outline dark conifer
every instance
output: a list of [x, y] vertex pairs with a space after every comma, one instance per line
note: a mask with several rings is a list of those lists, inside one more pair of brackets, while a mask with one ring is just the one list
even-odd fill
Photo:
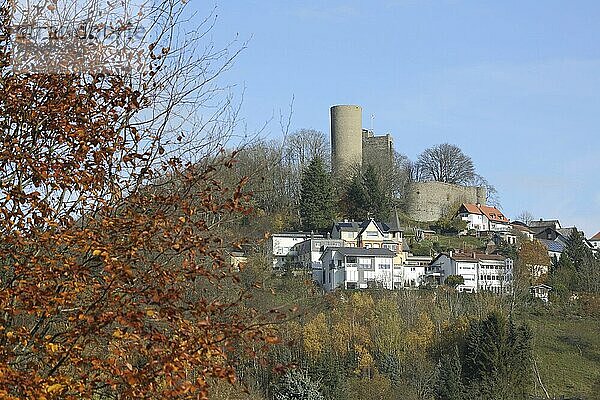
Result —
[[323, 161], [320, 157], [315, 157], [309, 164], [302, 173], [301, 184], [300, 218], [303, 229], [307, 231], [324, 231], [329, 229], [335, 217], [334, 213], [333, 192], [330, 174], [327, 170]]

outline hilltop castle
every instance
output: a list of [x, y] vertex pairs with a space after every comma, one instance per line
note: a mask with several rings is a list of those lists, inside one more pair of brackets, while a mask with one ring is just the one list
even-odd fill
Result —
[[[394, 157], [394, 151], [393, 140], [390, 134], [375, 136], [373, 131], [362, 128], [362, 108], [357, 105], [335, 105], [330, 108], [332, 164], [332, 171], [335, 179], [339, 182], [349, 177], [354, 169], [362, 165], [371, 164], [379, 168], [384, 173], [392, 169]], [[453, 210], [452, 208], [461, 203], [474, 203], [485, 204], [487, 190], [483, 187], [463, 186], [439, 182], [415, 182], [410, 184], [407, 195], [407, 207], [406, 212], [411, 219], [424, 222], [435, 221]]]
[[339, 180], [352, 174], [352, 169], [369, 163], [380, 168], [384, 171], [391, 170], [394, 154], [393, 140], [390, 134], [382, 136], [375, 136], [373, 132], [362, 128], [362, 110], [360, 106], [354, 105], [337, 105], [330, 108], [331, 123], [332, 172]]

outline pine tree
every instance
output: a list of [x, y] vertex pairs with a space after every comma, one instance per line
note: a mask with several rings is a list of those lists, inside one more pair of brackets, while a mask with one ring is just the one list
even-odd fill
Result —
[[346, 217], [357, 220], [367, 219], [368, 210], [366, 208], [368, 201], [368, 196], [364, 187], [362, 178], [362, 174], [358, 171], [353, 177], [348, 187], [347, 186], [343, 207], [345, 210]]
[[334, 219], [334, 213], [333, 192], [330, 174], [327, 171], [323, 161], [320, 157], [315, 157], [303, 171], [301, 179], [301, 192], [300, 213], [301, 223], [304, 230], [309, 231], [324, 231], [329, 229]]
[[576, 272], [577, 290], [587, 291], [596, 293], [600, 291], [600, 266], [592, 251], [584, 242], [584, 237], [582, 233], [574, 229], [570, 237], [564, 253], [568, 255], [573, 262]]
[[367, 208], [370, 214], [369, 216], [380, 221], [387, 220], [389, 216], [389, 204], [388, 197], [381, 181], [380, 176], [376, 169], [373, 165], [369, 164], [364, 173], [363, 181], [365, 190], [368, 196], [368, 203]]
[[441, 359], [438, 374], [438, 384], [436, 390], [436, 399], [443, 400], [462, 400], [464, 397], [464, 389], [461, 377], [462, 375], [462, 369], [458, 347], [454, 347], [454, 349], [447, 354], [444, 354]]
[[574, 264], [568, 254], [565, 251], [561, 256], [559, 260], [554, 263], [549, 276], [549, 284], [553, 287], [553, 292], [559, 296], [564, 297], [568, 295], [571, 291], [576, 289], [576, 272]]
[[389, 197], [384, 187], [377, 169], [369, 164], [364, 171], [356, 172], [346, 190], [344, 209], [347, 217], [358, 220], [363, 220], [369, 218], [373, 218], [379, 221], [387, 220], [389, 216], [390, 206]]
[[484, 321], [472, 323], [466, 338], [466, 346], [462, 358], [462, 375], [470, 396], [481, 399], [525, 399], [529, 385], [531, 354], [531, 332], [527, 326], [516, 327], [513, 323], [498, 313], [491, 313]]

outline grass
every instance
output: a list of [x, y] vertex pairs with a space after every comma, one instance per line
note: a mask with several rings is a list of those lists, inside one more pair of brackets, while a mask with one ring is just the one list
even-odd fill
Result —
[[444, 236], [438, 235], [436, 241], [443, 247], [456, 249], [475, 250], [480, 250], [485, 248], [488, 239], [483, 238], [479, 238], [471, 236]]
[[[600, 385], [600, 319], [587, 316], [568, 315], [546, 311], [526, 316], [527, 321], [533, 330], [534, 334], [534, 355], [542, 382], [551, 397], [580, 397], [584, 399], [598, 398], [596, 393]], [[537, 383], [533, 394], [544, 398], [544, 391]]]

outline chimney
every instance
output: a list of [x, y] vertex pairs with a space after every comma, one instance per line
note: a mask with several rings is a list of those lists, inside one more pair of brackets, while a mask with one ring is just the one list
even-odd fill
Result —
[[453, 256], [453, 250], [450, 250], [449, 253], [449, 257], [452, 258]]

